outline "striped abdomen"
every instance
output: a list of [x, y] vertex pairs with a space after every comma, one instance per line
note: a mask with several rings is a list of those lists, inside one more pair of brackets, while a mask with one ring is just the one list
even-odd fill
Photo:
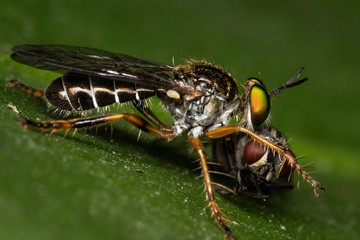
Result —
[[142, 100], [155, 95], [156, 91], [153, 89], [138, 87], [131, 83], [126, 83], [114, 80], [78, 74], [70, 73], [55, 79], [46, 90], [45, 95], [50, 104], [60, 109], [71, 111], [81, 111], [101, 107], [115, 103], [121, 103], [133, 100]]

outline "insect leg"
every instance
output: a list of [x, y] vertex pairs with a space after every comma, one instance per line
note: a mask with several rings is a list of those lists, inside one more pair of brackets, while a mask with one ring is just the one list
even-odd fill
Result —
[[229, 126], [224, 126], [220, 128], [206, 132], [205, 135], [211, 138], [219, 138], [231, 134], [238, 132], [242, 132], [250, 136], [259, 142], [270, 148], [275, 151], [281, 156], [288, 160], [289, 164], [291, 165], [292, 169], [296, 169], [297, 172], [309, 183], [314, 187], [314, 193], [316, 197], [320, 197], [320, 192], [325, 190], [323, 186], [311, 177], [297, 162], [296, 158], [286, 152], [286, 150], [252, 131], [239, 125], [227, 125]]
[[40, 97], [44, 96], [44, 91], [41, 89], [40, 89], [25, 85], [25, 84], [18, 80], [11, 80], [6, 83], [7, 88], [8, 87], [14, 87], [18, 88], [23, 91], [35, 97]]
[[128, 122], [143, 131], [151, 135], [161, 138], [168, 139], [172, 139], [175, 135], [173, 132], [165, 131], [153, 126], [142, 118], [134, 114], [128, 113], [118, 114], [96, 117], [81, 118], [77, 118], [68, 120], [41, 121], [34, 121], [26, 119], [19, 122], [19, 124], [25, 128], [29, 125], [36, 128], [43, 129], [50, 129], [57, 130], [64, 129], [93, 127], [113, 121], [122, 119]]
[[217, 222], [220, 227], [226, 232], [225, 237], [226, 238], [235, 239], [230, 228], [226, 226], [221, 215], [220, 209], [219, 208], [215, 200], [215, 194], [210, 177], [210, 176], [204, 153], [203, 146], [200, 140], [190, 135], [188, 138], [189, 141], [196, 150], [198, 153], [200, 157], [200, 162], [202, 170], [203, 177], [205, 182], [205, 187], [207, 195], [207, 198], [209, 202], [209, 206], [211, 207], [212, 214], [214, 215]]
[[132, 103], [140, 113], [141, 113], [145, 116], [148, 121], [160, 129], [161, 129], [165, 131], [171, 131], [172, 133], [172, 128], [165, 124], [160, 121], [148, 107], [144, 101], [139, 101], [134, 100]]

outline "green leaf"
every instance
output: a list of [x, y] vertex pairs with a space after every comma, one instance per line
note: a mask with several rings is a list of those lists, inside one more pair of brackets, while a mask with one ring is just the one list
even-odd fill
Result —
[[[181, 58], [206, 58], [226, 67], [241, 82], [261, 70], [265, 82], [271, 90], [293, 76], [299, 68], [305, 65], [304, 77], [309, 77], [309, 81], [300, 86], [282, 92], [272, 106], [272, 123], [291, 139], [292, 148], [299, 156], [306, 153], [306, 158], [299, 160], [301, 164], [313, 163], [305, 169], [327, 188], [320, 198], [315, 198], [311, 186], [299, 178], [299, 188], [276, 192], [266, 201], [250, 199], [243, 196], [218, 196], [218, 203], [225, 214], [238, 225], [229, 225], [239, 239], [359, 239], [360, 169], [358, 91], [360, 83], [357, 79], [359, 34], [356, 30], [359, 24], [357, 3], [346, 6], [334, 2], [318, 3], [308, 1], [297, 3], [279, 1], [246, 3], [209, 1], [205, 3], [165, 2], [140, 1], [134, 2], [101, 2], [93, 0], [85, 2], [77, 1], [20, 1], [4, 4], [0, 11], [0, 239], [223, 239], [223, 233], [210, 216], [199, 172], [195, 171], [197, 155], [190, 148], [185, 136], [167, 143], [142, 134], [138, 141], [138, 131], [125, 122], [114, 123], [112, 138], [110, 124], [96, 130], [73, 133], [57, 132], [51, 135], [32, 129], [23, 130], [16, 122], [23, 118], [47, 120], [59, 117], [50, 112], [44, 100], [34, 98], [19, 90], [5, 87], [6, 81], [15, 78], [35, 87], [45, 88], [58, 74], [34, 69], [13, 62], [9, 57], [11, 46], [23, 43], [62, 43], [102, 48], [150, 60], [171, 63], [171, 56], [176, 55], [175, 64], [181, 64]], [[171, 123], [168, 114], [154, 101], [157, 114]], [[113, 106], [109, 112], [131, 112], [129, 105], [121, 108]], [[296, 173], [293, 182], [298, 182]]]

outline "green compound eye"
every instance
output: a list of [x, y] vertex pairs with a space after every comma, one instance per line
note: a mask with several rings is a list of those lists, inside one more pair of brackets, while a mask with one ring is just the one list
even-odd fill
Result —
[[258, 85], [254, 85], [251, 90], [250, 95], [251, 116], [252, 123], [254, 126], [258, 126], [262, 124], [267, 118], [270, 110], [270, 100], [267, 91], [262, 87]]

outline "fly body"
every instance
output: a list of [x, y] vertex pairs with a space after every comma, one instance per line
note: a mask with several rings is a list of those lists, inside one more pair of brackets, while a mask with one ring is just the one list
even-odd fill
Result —
[[[293, 184], [288, 181], [293, 170], [288, 161], [276, 152], [251, 138], [247, 134], [235, 133], [219, 139], [213, 140], [212, 155], [215, 162], [220, 163], [223, 172], [229, 174], [235, 178], [236, 182], [233, 188], [233, 192], [256, 198], [265, 198], [269, 197], [271, 188], [285, 187], [292, 188]], [[291, 150], [287, 140], [277, 129], [270, 127], [262, 127], [256, 131], [259, 135], [281, 147], [289, 154], [296, 158], [295, 154]]]

